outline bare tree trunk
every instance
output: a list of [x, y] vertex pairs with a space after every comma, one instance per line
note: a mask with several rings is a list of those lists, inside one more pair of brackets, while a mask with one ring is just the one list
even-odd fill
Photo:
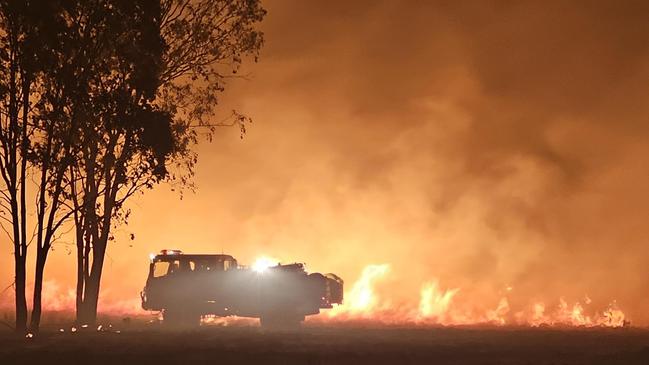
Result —
[[[82, 267], [83, 284], [76, 286], [78, 290], [83, 290], [81, 299], [77, 297], [77, 303], [82, 303], [77, 309], [77, 322], [85, 324], [96, 322], [96, 311], [98, 299], [99, 287], [99, 283], [93, 278], [96, 277], [96, 264], [98, 257], [96, 256], [98, 240], [98, 225], [96, 212], [97, 190], [97, 186], [95, 182], [95, 161], [94, 159], [97, 155], [97, 146], [93, 145], [88, 147], [85, 167], [86, 183], [82, 188], [84, 193], [83, 202], [81, 232], [77, 234], [77, 240], [78, 250], [82, 250], [81, 263], [77, 264]], [[90, 265], [92, 253], [92, 266]]]
[[11, 192], [11, 204], [13, 225], [14, 247], [15, 275], [15, 294], [16, 316], [16, 323], [15, 328], [16, 332], [21, 333], [25, 332], [27, 328], [27, 317], [28, 315], [26, 297], [26, 264], [27, 248], [25, 242], [21, 242], [20, 227], [18, 209], [18, 203], [16, 200], [17, 191], [14, 187]]
[[[103, 193], [107, 194], [105, 202], [109, 202], [105, 206], [103, 221], [100, 232], [100, 226], [96, 224], [90, 226], [95, 229], [90, 236], [93, 237], [92, 246], [92, 263], [89, 274], [86, 278], [85, 283], [83, 302], [83, 314], [82, 319], [84, 324], [96, 324], [97, 312], [100, 288], [101, 280], [110, 228], [110, 224], [112, 213], [112, 204], [109, 200], [110, 190]], [[89, 260], [87, 253], [85, 259]], [[88, 248], [90, 243], [86, 242]]]
[[26, 215], [27, 211], [26, 196], [26, 179], [27, 157], [28, 142], [27, 137], [27, 122], [29, 107], [29, 81], [26, 77], [25, 71], [22, 74], [22, 84], [23, 100], [21, 100], [23, 113], [22, 118], [22, 128], [19, 127], [20, 133], [19, 141], [20, 154], [21, 158], [20, 163], [20, 222], [20, 233], [21, 237], [20, 242], [24, 249], [23, 268], [25, 265], [27, 250], [27, 236]]
[[85, 276], [84, 265], [84, 254], [83, 235], [83, 231], [78, 227], [82, 224], [77, 216], [75, 216], [76, 234], [77, 258], [77, 270], [75, 306], [76, 314], [76, 318], [80, 319], [82, 315], [83, 296]]
[[[104, 184], [101, 223], [99, 221], [99, 217], [95, 209], [95, 204], [92, 205], [92, 210], [89, 209], [85, 211], [86, 215], [85, 219], [92, 223], [85, 225], [90, 231], [86, 237], [93, 240], [91, 246], [89, 241], [85, 241], [86, 249], [92, 246], [92, 263], [89, 276], [86, 277], [84, 292], [83, 319], [84, 323], [93, 324], [96, 322], [99, 296], [101, 280], [109, 235], [116, 196], [119, 186], [118, 182], [120, 174], [112, 175], [111, 172], [114, 165], [114, 158], [108, 157], [104, 167], [103, 176]], [[94, 174], [88, 174], [88, 178], [89, 188], [86, 193], [93, 197], [96, 203], [98, 195], [97, 191], [97, 185], [94, 179]], [[111, 154], [117, 139], [116, 137], [111, 139], [109, 146], [110, 156]], [[85, 261], [89, 260], [88, 253], [86, 250]], [[90, 165], [93, 167], [90, 171], [94, 172], [94, 165]]]
[[[37, 247], [37, 254], [34, 291], [32, 315], [30, 326], [33, 331], [38, 331], [41, 317], [41, 295], [43, 284], [43, 279], [44, 269], [52, 242], [54, 234], [57, 229], [59, 224], [65, 220], [64, 216], [59, 223], [55, 223], [56, 215], [59, 205], [59, 198], [62, 189], [61, 182], [66, 167], [62, 166], [57, 173], [57, 177], [55, 182], [56, 190], [51, 198], [50, 209], [46, 225], [43, 228], [44, 216], [40, 214], [38, 223], [39, 229]], [[39, 203], [41, 212], [44, 212], [47, 204], [44, 199], [44, 190], [42, 190], [42, 201]], [[48, 173], [44, 169], [43, 174]], [[47, 168], [47, 165], [42, 168]], [[44, 186], [40, 189], [45, 189]]]
[[14, 236], [14, 250], [15, 272], [15, 293], [16, 319], [15, 330], [19, 333], [25, 332], [27, 328], [27, 317], [28, 315], [26, 297], [26, 245], [20, 241], [19, 225], [18, 220], [18, 204], [13, 195], [12, 197], [12, 211], [14, 226], [13, 232]]
[[106, 246], [104, 243], [103, 247], [97, 247], [97, 249], [93, 251], [93, 260], [90, 275], [85, 284], [84, 299], [82, 322], [86, 324], [96, 324], [97, 312], [100, 288], [102, 274], [105, 255], [105, 250]]
[[42, 291], [43, 285], [44, 269], [46, 261], [47, 251], [39, 250], [37, 256], [35, 271], [34, 287], [33, 300], [33, 305], [30, 324], [30, 329], [33, 331], [38, 331], [39, 329], [42, 311]]
[[[18, 191], [20, 183], [18, 181], [17, 167], [18, 163], [17, 158], [18, 141], [20, 136], [18, 123], [19, 113], [17, 94], [17, 76], [16, 55], [12, 54], [13, 59], [11, 63], [10, 76], [10, 91], [9, 124], [5, 141], [7, 153], [5, 167], [7, 171], [7, 187], [9, 191], [13, 229], [15, 272], [15, 289], [16, 323], [15, 330], [20, 333], [26, 331], [27, 321], [27, 308], [25, 291], [26, 283], [26, 259], [27, 251], [26, 242], [21, 240], [21, 224], [19, 207], [18, 202]], [[17, 40], [13, 34], [10, 39], [13, 44], [17, 44]]]
[[25, 262], [26, 264], [25, 256], [18, 251], [17, 249], [14, 255], [15, 261], [15, 307], [16, 313], [15, 330], [19, 333], [25, 332], [27, 327], [27, 306], [25, 292], [26, 294], [25, 281], [26, 277]]

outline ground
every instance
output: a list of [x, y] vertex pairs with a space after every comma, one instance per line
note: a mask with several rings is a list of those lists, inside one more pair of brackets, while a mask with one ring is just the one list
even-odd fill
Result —
[[118, 332], [115, 325], [110, 331], [100, 332], [90, 328], [71, 333], [68, 327], [62, 334], [55, 328], [50, 328], [31, 339], [17, 337], [9, 332], [0, 332], [0, 364], [173, 364], [210, 363], [217, 364], [232, 363], [266, 365], [271, 364], [593, 364], [649, 364], [649, 330], [628, 328], [622, 329], [465, 328], [373, 328], [312, 326], [292, 331], [269, 331], [253, 326], [232, 327], [206, 326], [189, 330], [169, 330], [157, 325], [141, 326], [123, 322]]

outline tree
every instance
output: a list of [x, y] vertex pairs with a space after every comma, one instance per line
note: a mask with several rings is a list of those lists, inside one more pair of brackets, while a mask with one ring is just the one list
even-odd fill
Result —
[[[27, 191], [30, 186], [27, 177], [33, 172], [34, 162], [33, 148], [42, 138], [47, 139], [47, 131], [37, 129], [33, 101], [40, 99], [44, 70], [51, 65], [50, 53], [56, 45], [55, 39], [44, 34], [57, 34], [57, 3], [37, 4], [32, 2], [0, 1], [0, 173], [4, 187], [0, 198], [3, 214], [8, 212], [12, 218], [0, 217], [12, 226], [11, 234], [5, 229], [13, 243], [14, 249], [16, 317], [16, 331], [25, 331], [27, 322], [27, 306], [25, 296], [26, 264], [28, 241], [28, 220]], [[44, 228], [43, 221], [46, 212], [53, 213], [52, 221], [55, 220], [57, 208], [44, 193], [48, 188], [47, 184], [43, 183], [37, 186], [40, 198], [37, 202], [37, 210], [43, 213], [38, 215], [38, 247], [48, 246], [52, 231], [56, 229], [55, 225], [48, 225], [50, 232], [43, 235]], [[52, 185], [45, 165], [39, 164], [45, 168], [42, 182]]]
[[[75, 182], [70, 193], [74, 205], [77, 246], [77, 313], [79, 322], [90, 323], [95, 321], [104, 259], [113, 226], [126, 222], [130, 213], [125, 204], [129, 198], [164, 181], [190, 186], [197, 155], [190, 148], [197, 140], [196, 128], [207, 128], [210, 133], [219, 123], [212, 122], [218, 93], [223, 90], [225, 79], [237, 71], [244, 55], [256, 56], [262, 44], [262, 34], [254, 27], [266, 15], [258, 0], [162, 0], [157, 8], [146, 1], [111, 5], [111, 10], [121, 14], [115, 20], [128, 19], [119, 36], [113, 37], [115, 53], [102, 71], [101, 82], [93, 86], [89, 103], [95, 120], [81, 128], [77, 164], [69, 170], [69, 180]], [[232, 121], [244, 130], [246, 118], [234, 112]]]
[[[78, 91], [69, 81], [76, 80], [67, 63], [69, 54], [64, 51], [70, 44], [62, 40], [66, 33], [65, 9], [60, 2], [0, 1], [0, 31], [4, 35], [0, 39], [0, 82], [2, 113], [0, 124], [0, 171], [5, 187], [2, 195], [4, 212], [10, 213], [11, 219], [5, 218], [12, 226], [14, 249], [16, 305], [16, 330], [25, 331], [27, 322], [27, 309], [25, 293], [27, 247], [35, 238], [37, 251], [31, 324], [32, 330], [39, 330], [41, 312], [41, 296], [45, 263], [56, 233], [72, 212], [64, 206], [64, 193], [68, 184], [64, 174], [71, 161], [72, 138], [75, 126], [70, 123], [66, 102], [70, 94]], [[36, 201], [34, 214], [30, 214], [27, 204], [28, 191], [34, 193]], [[27, 221], [30, 216], [36, 216], [36, 222]]]
[[27, 240], [25, 226], [26, 216], [25, 212], [26, 204], [25, 200], [26, 152], [27, 115], [29, 108], [29, 93], [31, 85], [31, 74], [23, 63], [26, 58], [23, 51], [26, 36], [24, 27], [20, 18], [13, 15], [19, 12], [10, 2], [2, 2], [0, 24], [2, 31], [0, 57], [2, 64], [0, 69], [2, 80], [0, 87], [0, 95], [2, 99], [2, 105], [0, 129], [0, 143], [2, 150], [0, 154], [0, 171], [5, 187], [2, 192], [2, 203], [3, 213], [10, 212], [11, 218], [6, 218], [3, 214], [2, 219], [7, 220], [12, 227], [12, 232], [7, 234], [13, 242], [15, 273], [15, 289], [16, 331], [25, 331], [27, 322], [27, 307], [25, 295], [26, 275]]
[[171, 144], [169, 117], [155, 108], [151, 103], [155, 95], [163, 45], [159, 34], [160, 8], [151, 2], [141, 1], [137, 2], [99, 2], [81, 10], [91, 13], [97, 12], [99, 17], [110, 27], [101, 27], [106, 33], [106, 37], [92, 37], [102, 40], [97, 47], [103, 50], [95, 61], [94, 82], [90, 82], [89, 97], [84, 102], [92, 116], [80, 128], [76, 164], [69, 172], [71, 180], [76, 180], [71, 196], [75, 210], [75, 224], [77, 236], [77, 317], [84, 322], [94, 322], [104, 258], [112, 221], [120, 205], [133, 192], [125, 191], [138, 187], [125, 185], [151, 170], [151, 179], [162, 174], [160, 162], [169, 152]]
[[32, 313], [30, 325], [32, 331], [37, 331], [40, 325], [42, 309], [41, 297], [46, 260], [56, 238], [55, 234], [64, 223], [76, 212], [70, 203], [71, 197], [69, 193], [73, 182], [67, 173], [75, 164], [79, 127], [88, 118], [86, 102], [89, 90], [88, 86], [96, 75], [95, 59], [101, 50], [95, 46], [97, 41], [92, 38], [99, 35], [93, 26], [97, 20], [78, 10], [87, 2], [66, 2], [50, 2], [50, 8], [43, 12], [41, 7], [36, 7], [38, 12], [35, 18], [40, 21], [47, 19], [47, 27], [39, 25], [39, 37], [43, 39], [50, 38], [50, 47], [44, 48], [44, 56], [37, 60], [42, 69], [32, 121], [34, 133], [32, 134], [29, 158], [32, 165], [38, 174], [36, 214], [36, 256]]

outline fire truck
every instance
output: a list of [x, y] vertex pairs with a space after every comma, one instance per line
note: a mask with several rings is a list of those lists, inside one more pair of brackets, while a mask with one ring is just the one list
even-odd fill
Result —
[[141, 293], [142, 309], [162, 312], [163, 323], [168, 324], [184, 325], [199, 324], [202, 316], [209, 315], [259, 318], [263, 327], [289, 327], [298, 326], [309, 315], [319, 314], [320, 309], [330, 308], [343, 302], [343, 280], [333, 274], [307, 273], [303, 263], [281, 264], [250, 268], [240, 265], [234, 257], [224, 254], [185, 254], [179, 250], [162, 250], [158, 255], [152, 255], [146, 284]]

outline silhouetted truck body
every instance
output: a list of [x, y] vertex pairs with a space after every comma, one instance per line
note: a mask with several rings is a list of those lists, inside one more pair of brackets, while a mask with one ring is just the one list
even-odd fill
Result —
[[143, 309], [162, 311], [164, 322], [175, 323], [199, 323], [201, 315], [234, 316], [260, 318], [262, 325], [267, 326], [299, 324], [308, 315], [318, 314], [322, 308], [332, 308], [332, 304], [343, 303], [343, 281], [333, 274], [306, 273], [303, 264], [278, 265], [269, 267], [264, 270], [255, 270], [240, 266], [232, 256], [213, 254], [185, 254], [176, 250], [164, 250], [152, 258], [146, 285], [141, 294]]

